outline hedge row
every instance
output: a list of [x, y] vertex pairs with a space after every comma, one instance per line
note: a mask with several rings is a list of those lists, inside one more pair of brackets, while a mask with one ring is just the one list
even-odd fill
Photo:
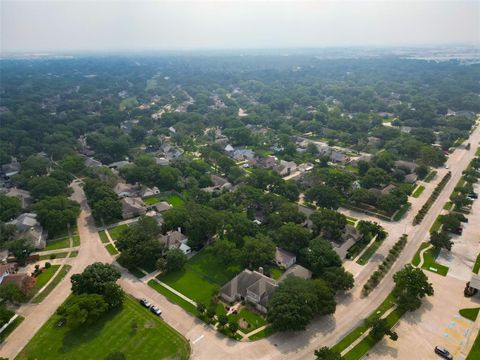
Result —
[[438, 197], [441, 192], [451, 177], [451, 172], [449, 171], [443, 178], [436, 187], [428, 199], [419, 211], [415, 217], [413, 221], [413, 225], [415, 225], [420, 224], [430, 208]]
[[371, 276], [365, 284], [362, 291], [365, 296], [368, 296], [371, 291], [377, 286], [390, 269], [407, 243], [407, 235], [403, 234], [400, 238], [389, 251], [388, 255], [378, 267], [378, 269]]

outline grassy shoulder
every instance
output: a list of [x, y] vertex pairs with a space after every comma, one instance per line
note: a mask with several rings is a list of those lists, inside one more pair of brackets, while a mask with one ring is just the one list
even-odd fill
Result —
[[479, 332], [471, 349], [466, 359], [467, 360], [476, 360], [480, 358], [480, 332]]
[[0, 335], [0, 343], [4, 341], [15, 329], [25, 318], [19, 315], [15, 318], [15, 320], [10, 323]]
[[432, 171], [427, 175], [423, 181], [428, 183], [429, 182], [435, 178], [437, 174], [437, 171], [434, 170]]
[[480, 254], [479, 254], [476, 259], [475, 263], [472, 270], [475, 274], [478, 274], [480, 269]]
[[[141, 360], [146, 359], [189, 359], [190, 347], [188, 341], [162, 320], [143, 307], [134, 299], [127, 297], [121, 309], [107, 314], [94, 324], [82, 327], [77, 330], [70, 330], [65, 327], [57, 327], [59, 317], [54, 314], [37, 333], [17, 357], [18, 360], [27, 359], [104, 359], [114, 353], [123, 353], [128, 358]], [[137, 325], [135, 330], [134, 321]]]
[[422, 194], [425, 189], [426, 188], [422, 185], [418, 185], [420, 186], [417, 186], [415, 190], [412, 192], [411, 196], [417, 198]]
[[55, 274], [58, 270], [60, 267], [60, 265], [53, 265], [48, 268], [46, 268], [42, 269], [42, 273], [38, 275], [35, 279], [36, 280], [32, 293], [34, 295], [38, 293], [38, 291], [42, 289]]
[[47, 242], [46, 247], [41, 251], [47, 251], [61, 249], [70, 247], [70, 239], [67, 235], [67, 237], [53, 239], [51, 240], [47, 240]]
[[[423, 257], [424, 261], [421, 268], [438, 274], [443, 276], [447, 275], [449, 268], [436, 262], [436, 260], [439, 254], [440, 250], [433, 247], [426, 251], [425, 250]], [[420, 252], [424, 249], [431, 245], [427, 242], [423, 242], [414, 257], [412, 261], [412, 265], [417, 266], [420, 264]]]
[[370, 259], [376, 252], [383, 242], [383, 240], [375, 240], [362, 254], [356, 262], [361, 265], [363, 265], [367, 264]]
[[35, 303], [39, 303], [45, 299], [50, 293], [61, 281], [66, 275], [70, 269], [72, 267], [69, 265], [64, 265], [58, 272], [49, 284], [46, 286], [44, 290], [35, 297], [33, 298], [32, 302]]
[[118, 251], [113, 244], [110, 243], [105, 246], [110, 255], [116, 255], [120, 253]]

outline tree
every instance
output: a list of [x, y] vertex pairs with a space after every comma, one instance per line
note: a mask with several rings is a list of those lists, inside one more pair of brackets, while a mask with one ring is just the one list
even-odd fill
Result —
[[28, 187], [31, 191], [31, 195], [36, 199], [43, 199], [49, 196], [68, 196], [72, 193], [72, 189], [69, 188], [67, 184], [52, 177], [48, 176], [43, 176], [41, 177], [36, 177], [32, 179], [28, 182]]
[[306, 280], [292, 276], [284, 280], [277, 288], [268, 304], [267, 320], [272, 323], [272, 327], [278, 331], [303, 330], [311, 321], [316, 316], [334, 313], [336, 305], [333, 292], [322, 280]]
[[165, 257], [166, 259], [166, 270], [168, 273], [173, 272], [180, 271], [184, 266], [187, 260], [187, 258], [185, 254], [184, 254], [182, 250], [175, 248], [171, 249], [169, 249], [166, 253]]
[[263, 267], [271, 263], [274, 257], [275, 253], [275, 245], [270, 237], [263, 235], [259, 234], [254, 237], [245, 237], [244, 242], [244, 246], [241, 253], [241, 256], [243, 264], [251, 269], [256, 269], [260, 267]]
[[77, 328], [84, 324], [90, 324], [99, 318], [108, 310], [109, 306], [102, 296], [97, 294], [82, 294], [80, 295], [75, 295], [71, 297], [63, 304], [58, 308], [57, 313], [60, 316], [65, 320], [70, 328]]
[[219, 314], [218, 321], [220, 326], [223, 327], [228, 324], [228, 318], [225, 314], [221, 314], [220, 316]]
[[458, 217], [453, 214], [449, 214], [445, 215], [440, 215], [439, 218], [440, 223], [443, 225], [443, 229], [447, 231], [453, 231], [460, 227], [461, 223]]
[[385, 185], [391, 181], [390, 177], [386, 171], [380, 168], [370, 168], [360, 180], [361, 186], [368, 189], [371, 188], [377, 188]]
[[0, 221], [6, 222], [11, 220], [17, 217], [21, 212], [22, 207], [20, 200], [14, 197], [3, 195], [5, 194], [0, 194]]
[[117, 246], [121, 253], [119, 260], [126, 268], [137, 266], [155, 267], [158, 259], [162, 254], [164, 250], [164, 246], [158, 239], [160, 232], [160, 228], [155, 219], [149, 217], [143, 216], [133, 225], [128, 227], [119, 237], [117, 241]]
[[327, 347], [322, 347], [314, 352], [315, 358], [316, 356], [315, 360], [340, 360], [342, 359], [341, 354]]
[[314, 228], [314, 234], [318, 235], [320, 234], [326, 238], [330, 240], [339, 240], [345, 228], [347, 221], [345, 216], [333, 210], [327, 209], [321, 209], [317, 211], [310, 216], [310, 220], [312, 221]]
[[122, 215], [122, 206], [118, 199], [110, 197], [106, 197], [92, 204], [91, 209], [92, 207], [92, 215], [95, 219], [99, 219], [103, 220], [107, 224], [119, 219], [121, 219]]
[[69, 199], [64, 196], [56, 196], [52, 197], [47, 197], [37, 202], [33, 207], [38, 216], [38, 219], [42, 226], [46, 229], [50, 236], [53, 236], [65, 230], [68, 225], [73, 226], [76, 224], [76, 220], [80, 212], [80, 207], [78, 203]]
[[78, 155], [74, 154], [70, 155], [67, 155], [63, 160], [61, 163], [62, 168], [67, 172], [75, 174], [78, 174], [82, 172], [85, 168], [85, 162], [83, 158]]
[[26, 297], [24, 293], [13, 283], [8, 283], [10, 284], [5, 284], [0, 286], [0, 298], [6, 301], [13, 303], [21, 303], [25, 301]]
[[21, 264], [25, 264], [26, 260], [29, 256], [35, 249], [35, 248], [31, 240], [26, 238], [22, 238], [10, 241], [7, 245], [7, 249], [14, 255], [17, 261]]
[[216, 241], [208, 247], [208, 251], [212, 252], [223, 264], [227, 265], [232, 263], [236, 261], [240, 255], [240, 251], [236, 247], [235, 243], [225, 239], [221, 239]]
[[278, 228], [275, 233], [276, 237], [276, 241], [279, 246], [286, 250], [297, 253], [302, 249], [308, 246], [309, 238], [310, 240], [311, 235], [310, 231], [302, 226], [294, 223], [287, 223]]
[[415, 268], [410, 265], [407, 265], [393, 276], [395, 284], [393, 292], [397, 305], [401, 311], [412, 311], [418, 309], [421, 305], [421, 299], [426, 296], [430, 296], [434, 294], [432, 284], [428, 282], [428, 278], [421, 269]]
[[340, 193], [334, 188], [326, 186], [317, 186], [311, 188], [306, 191], [305, 195], [305, 199], [310, 202], [315, 202], [317, 206], [329, 209], [337, 209], [340, 205], [342, 201], [342, 197]]
[[117, 284], [113, 282], [107, 282], [104, 287], [103, 292], [102, 294], [105, 301], [106, 301], [110, 308], [115, 308], [120, 307], [123, 303], [125, 295], [123, 289]]
[[234, 334], [238, 331], [239, 327], [238, 323], [235, 321], [231, 320], [228, 324], [229, 330]]
[[440, 249], [443, 248], [449, 251], [451, 251], [451, 250], [453, 243], [451, 240], [451, 238], [447, 233], [443, 232], [432, 232], [430, 236], [430, 242], [436, 249]]
[[389, 336], [391, 340], [395, 341], [399, 338], [398, 337], [397, 333], [391, 330], [387, 320], [385, 319], [376, 319], [370, 324], [372, 328], [370, 332], [370, 334], [375, 341], [376, 342], [380, 341], [385, 335]]
[[103, 295], [105, 293], [107, 284], [116, 282], [121, 276], [119, 271], [109, 264], [97, 262], [86, 267], [84, 271], [80, 274], [75, 274], [71, 276], [72, 290], [74, 294], [94, 293]]

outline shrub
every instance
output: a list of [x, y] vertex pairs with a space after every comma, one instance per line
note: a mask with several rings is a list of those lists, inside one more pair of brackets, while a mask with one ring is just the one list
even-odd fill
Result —
[[50, 262], [46, 262], [44, 266], [45, 269], [49, 269], [51, 267], [51, 263]]

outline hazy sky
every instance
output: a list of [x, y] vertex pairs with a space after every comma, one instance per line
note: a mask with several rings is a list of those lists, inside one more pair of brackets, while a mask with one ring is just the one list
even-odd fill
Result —
[[363, 45], [411, 45], [469, 43], [480, 44], [480, 0], [420, 1], [396, 0], [358, 1], [239, 1], [172, 1], [108, 1], [68, 0], [46, 1], [0, 0], [0, 38], [2, 51], [103, 50], [259, 48], [290, 48]]

